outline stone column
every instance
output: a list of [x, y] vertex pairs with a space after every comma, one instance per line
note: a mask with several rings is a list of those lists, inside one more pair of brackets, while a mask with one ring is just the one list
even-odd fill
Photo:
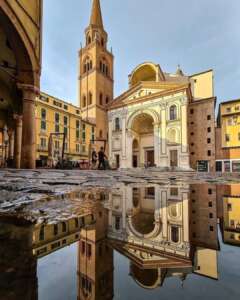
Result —
[[39, 94], [39, 90], [35, 87], [31, 85], [26, 85], [22, 84], [17, 86], [22, 90], [23, 94], [23, 123], [22, 142], [21, 168], [31, 169], [35, 169], [36, 165], [36, 126], [35, 121], [36, 123], [35, 116], [35, 100], [38, 94]]
[[160, 150], [159, 148], [160, 144], [160, 140], [159, 142], [160, 138], [159, 129], [159, 124], [154, 124], [154, 155], [155, 165], [158, 167], [160, 163], [159, 164], [160, 158], [159, 160]]
[[132, 164], [133, 148], [133, 138], [131, 130], [128, 129], [127, 133], [126, 134], [126, 147], [127, 151], [126, 154], [126, 158], [123, 168], [132, 168]]
[[162, 230], [163, 238], [166, 239], [167, 239], [168, 235], [168, 225], [167, 208], [167, 191], [165, 190], [161, 190], [161, 210], [162, 226]]
[[126, 159], [126, 118], [125, 115], [122, 119], [122, 159]]
[[183, 241], [185, 242], [189, 242], [189, 194], [185, 192], [183, 192], [182, 195], [183, 214]]
[[108, 134], [109, 144], [108, 142], [109, 149], [109, 153], [110, 163], [113, 163], [114, 157], [113, 158], [112, 147], [112, 132], [113, 128], [112, 124], [112, 120], [110, 117], [108, 125]]
[[14, 147], [14, 164], [16, 169], [20, 169], [21, 165], [21, 155], [22, 137], [22, 116], [18, 115], [14, 115], [15, 123]]
[[14, 157], [14, 132], [11, 128], [9, 131], [8, 129], [9, 139], [9, 150], [8, 148], [9, 152], [8, 156], [11, 161]]
[[187, 127], [187, 105], [184, 100], [184, 102], [181, 107], [181, 134], [182, 138], [181, 142], [182, 148], [182, 153], [186, 153], [188, 150], [188, 144]]
[[166, 109], [165, 104], [161, 109], [161, 153], [165, 155], [166, 155]]

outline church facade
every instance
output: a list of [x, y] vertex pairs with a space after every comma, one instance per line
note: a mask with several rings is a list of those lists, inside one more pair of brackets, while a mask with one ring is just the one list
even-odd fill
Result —
[[117, 168], [152, 167], [171, 168], [185, 170], [192, 168], [207, 172], [215, 170], [215, 105], [216, 99], [214, 95], [213, 71], [209, 70], [193, 75], [185, 75], [179, 65], [176, 72], [170, 73], [163, 71], [160, 65], [152, 62], [145, 62], [136, 67], [129, 76], [129, 88], [115, 99], [113, 94], [114, 82], [114, 55], [107, 49], [108, 35], [104, 28], [100, 4], [100, 0], [94, 0], [89, 25], [85, 31], [85, 45], [79, 52], [79, 101], [82, 117], [96, 124], [96, 141], [107, 141], [107, 149], [110, 165]]

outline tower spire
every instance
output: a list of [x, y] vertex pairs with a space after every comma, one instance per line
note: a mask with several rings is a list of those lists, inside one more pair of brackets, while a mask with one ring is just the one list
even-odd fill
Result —
[[100, 28], [103, 29], [103, 23], [101, 9], [100, 0], [93, 0], [92, 7], [90, 22], [90, 26], [95, 26]]

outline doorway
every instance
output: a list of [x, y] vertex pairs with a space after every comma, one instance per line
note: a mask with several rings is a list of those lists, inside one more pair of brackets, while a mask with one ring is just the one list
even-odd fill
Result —
[[178, 151], [176, 150], [170, 150], [170, 166], [173, 167], [178, 167]]
[[154, 150], [146, 150], [146, 163], [148, 167], [153, 167], [155, 165], [154, 162]]
[[120, 167], [120, 155], [118, 154], [116, 155], [115, 156], [116, 164], [116, 168], [119, 169]]
[[138, 155], [133, 155], [133, 168], [137, 168], [138, 166]]

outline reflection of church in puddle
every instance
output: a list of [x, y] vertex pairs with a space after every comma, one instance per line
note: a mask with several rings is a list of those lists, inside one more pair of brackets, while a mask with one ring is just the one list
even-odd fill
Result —
[[[217, 261], [217, 252], [219, 248], [217, 235], [216, 194], [216, 187], [209, 185], [172, 185], [167, 186], [153, 185], [144, 187], [127, 185], [108, 193], [96, 195], [86, 193], [79, 196], [88, 198], [95, 201], [94, 212], [75, 217], [67, 221], [60, 221], [54, 224], [36, 225], [20, 230], [14, 227], [15, 237], [19, 236], [17, 242], [21, 247], [15, 245], [13, 249], [20, 249], [8, 253], [9, 257], [7, 269], [11, 269], [12, 262], [17, 261], [19, 272], [22, 267], [21, 261], [25, 262], [23, 255], [27, 255], [32, 267], [23, 269], [26, 276], [21, 275], [21, 285], [16, 271], [16, 281], [12, 280], [9, 290], [20, 291], [20, 286], [28, 286], [32, 294], [24, 300], [35, 299], [37, 284], [36, 270], [37, 266], [36, 259], [45, 256], [65, 246], [78, 241], [78, 260], [77, 264], [78, 292], [78, 299], [97, 299], [101, 300], [113, 299], [114, 289], [114, 269], [113, 254], [114, 250], [129, 259], [129, 273], [133, 280], [142, 288], [151, 289], [164, 285], [164, 281], [171, 277], [179, 278], [180, 283], [184, 281], [189, 274], [193, 273], [216, 279], [218, 278]], [[23, 245], [20, 241], [25, 234], [27, 243]]]
[[[107, 207], [109, 211], [109, 223], [108, 238], [112, 247], [130, 259], [130, 273], [134, 280], [141, 286], [147, 288], [155, 288], [162, 285], [165, 278], [173, 276], [179, 277], [183, 281], [189, 273], [195, 273], [216, 279], [218, 278], [217, 265], [217, 256], [218, 244], [217, 235], [216, 204], [214, 203], [212, 207], [213, 212], [210, 219], [204, 219], [205, 225], [201, 223], [203, 233], [196, 239], [196, 234], [192, 229], [192, 224], [196, 227], [204, 216], [204, 211], [198, 203], [199, 207], [192, 210], [192, 201], [203, 196], [199, 189], [195, 190], [192, 186], [187, 185], [180, 187], [176, 186], [166, 187], [157, 186], [137, 187], [125, 186], [116, 193], [112, 193], [108, 202]], [[209, 199], [209, 195], [205, 195], [205, 199]], [[211, 237], [209, 241], [204, 238]], [[194, 194], [194, 200], [192, 194]]]

